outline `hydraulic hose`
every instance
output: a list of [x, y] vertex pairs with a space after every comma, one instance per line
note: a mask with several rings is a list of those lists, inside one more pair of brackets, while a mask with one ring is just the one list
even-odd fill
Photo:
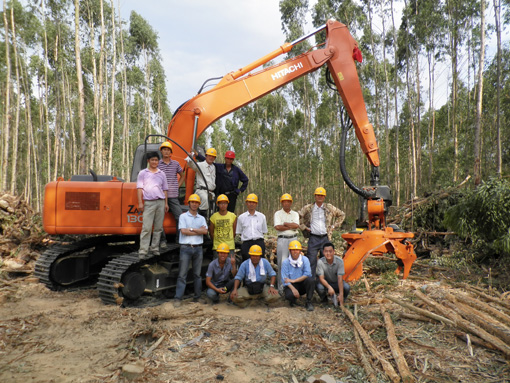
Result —
[[352, 122], [349, 118], [349, 124], [345, 124], [343, 115], [341, 119], [342, 126], [339, 161], [340, 163], [340, 170], [343, 178], [348, 187], [363, 198], [368, 199], [375, 197], [375, 192], [370, 192], [366, 190], [360, 188], [356, 186], [350, 178], [347, 171], [345, 161], [345, 152], [347, 136], [348, 131], [352, 126]]

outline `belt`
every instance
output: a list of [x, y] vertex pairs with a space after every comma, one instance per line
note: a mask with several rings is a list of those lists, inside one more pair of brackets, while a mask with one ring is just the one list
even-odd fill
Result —
[[252, 241], [262, 240], [265, 238], [257, 238], [255, 239], [249, 239], [243, 242]]
[[198, 187], [197, 190], [209, 190], [205, 187]]
[[192, 247], [190, 248], [202, 247], [203, 244], [182, 244], [179, 246], [184, 247]]
[[283, 238], [288, 239], [297, 237], [297, 235], [295, 234], [293, 235], [278, 235], [278, 238]]
[[327, 236], [327, 234], [318, 235], [316, 234], [312, 234], [311, 232], [311, 235], [317, 237], [322, 238]]

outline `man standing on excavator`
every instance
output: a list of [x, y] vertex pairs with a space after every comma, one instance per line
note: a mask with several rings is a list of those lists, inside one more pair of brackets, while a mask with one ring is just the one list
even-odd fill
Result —
[[[158, 162], [158, 168], [165, 173], [168, 185], [168, 202], [169, 210], [173, 215], [177, 226], [179, 218], [182, 213], [182, 211], [178, 197], [179, 195], [179, 188], [182, 184], [184, 180], [183, 171], [178, 161], [172, 160], [173, 147], [170, 142], [166, 141], [160, 145], [160, 149], [163, 158]], [[163, 234], [160, 245], [163, 250], [167, 246], [164, 234]], [[177, 175], [181, 178], [178, 181]], [[177, 236], [179, 232], [177, 227]]]
[[196, 194], [200, 195], [201, 203], [199, 208], [199, 212], [203, 217], [208, 217], [207, 212], [209, 208], [209, 200], [214, 200], [214, 191], [216, 188], [216, 170], [214, 163], [218, 152], [213, 147], [206, 150], [205, 161], [199, 162], [198, 166], [187, 156], [185, 160], [192, 169], [196, 171]]
[[319, 251], [325, 243], [330, 242], [331, 235], [334, 229], [340, 227], [345, 217], [345, 213], [341, 210], [329, 203], [325, 203], [326, 191], [323, 187], [317, 187], [314, 193], [315, 203], [304, 206], [299, 213], [300, 219], [300, 227], [305, 237], [309, 237], [307, 255], [311, 266], [313, 278], [315, 281], [317, 264], [317, 256]]
[[[235, 211], [237, 196], [246, 190], [248, 185], [249, 179], [239, 167], [233, 164], [235, 157], [235, 152], [228, 150], [225, 154], [225, 164], [218, 163], [214, 163], [216, 170], [216, 195], [224, 194], [228, 197], [229, 201], [227, 209], [228, 211], [233, 213]], [[205, 158], [198, 153], [197, 159], [202, 160]], [[242, 182], [241, 187], [239, 187], [239, 182]]]

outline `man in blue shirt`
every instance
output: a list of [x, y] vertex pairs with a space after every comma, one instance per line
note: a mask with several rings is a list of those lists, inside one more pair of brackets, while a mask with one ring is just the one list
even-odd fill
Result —
[[[278, 291], [275, 288], [276, 274], [268, 260], [262, 257], [262, 248], [257, 245], [253, 245], [249, 250], [249, 254], [250, 258], [242, 263], [235, 277], [234, 288], [230, 296], [232, 301], [241, 307], [246, 307], [250, 300], [263, 299], [266, 303], [270, 303], [279, 299]], [[268, 286], [266, 282], [268, 277], [270, 277], [270, 285]], [[244, 281], [244, 287], [240, 287], [242, 281]]]
[[225, 294], [231, 291], [234, 285], [234, 278], [237, 273], [237, 269], [234, 255], [229, 258], [230, 247], [225, 243], [220, 243], [216, 250], [218, 257], [209, 264], [206, 276], [206, 285], [208, 288], [206, 293], [209, 299], [211, 299], [212, 303], [219, 303], [220, 295]]
[[281, 279], [283, 282], [285, 299], [289, 300], [291, 307], [294, 306], [298, 298], [302, 295], [306, 293], [306, 309], [313, 312], [314, 308], [311, 302], [314, 292], [314, 285], [310, 266], [310, 262], [308, 258], [303, 256], [302, 252], [302, 247], [299, 241], [295, 240], [289, 244], [290, 257], [284, 260], [282, 264]]
[[179, 273], [177, 281], [174, 307], [179, 307], [186, 288], [186, 280], [190, 263], [192, 263], [192, 268], [194, 279], [194, 296], [193, 301], [198, 302], [201, 296], [202, 286], [201, 271], [203, 256], [203, 251], [202, 247], [203, 241], [203, 235], [206, 235], [208, 231], [207, 224], [204, 217], [198, 214], [198, 209], [201, 202], [200, 197], [196, 194], [191, 194], [188, 200], [189, 206], [189, 211], [180, 215], [178, 224], [180, 235], [180, 252]]

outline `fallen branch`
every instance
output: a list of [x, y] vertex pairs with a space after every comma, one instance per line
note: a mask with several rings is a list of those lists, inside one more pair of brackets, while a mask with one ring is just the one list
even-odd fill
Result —
[[463, 330], [476, 335], [494, 345], [498, 349], [508, 358], [510, 358], [510, 347], [500, 339], [491, 335], [486, 331], [465, 320], [458, 314], [452, 310], [436, 302], [417, 290], [414, 293], [417, 297], [429, 305], [454, 322], [455, 326]]
[[159, 346], [164, 339], [165, 337], [165, 335], [163, 335], [142, 355], [142, 358], [148, 358], [153, 351]]
[[360, 337], [357, 331], [354, 331], [356, 342], [357, 349], [364, 369], [368, 378], [371, 383], [377, 383], [377, 378], [375, 372], [372, 367], [370, 359], [363, 350], [363, 345]]
[[379, 352], [373, 343], [369, 335], [363, 328], [359, 322], [355, 319], [353, 315], [348, 309], [341, 305], [342, 310], [350, 320], [355, 328], [358, 332], [365, 345], [369, 351], [381, 364], [385, 372], [391, 380], [396, 383], [400, 382], [400, 378], [393, 367]]
[[506, 343], [510, 345], [510, 329], [483, 313], [459, 302], [456, 302], [454, 297], [450, 295], [449, 299], [454, 299], [450, 302], [444, 302], [447, 306], [473, 324], [478, 326], [494, 336], [499, 338]]
[[397, 367], [404, 383], [414, 382], [414, 379], [410, 371], [406, 361], [404, 357], [398, 341], [396, 336], [394, 326], [390, 316], [386, 311], [383, 305], [380, 305], [380, 309], [385, 323], [387, 333], [387, 337], [394, 360], [396, 361]]
[[391, 300], [391, 301], [400, 305], [403, 307], [413, 311], [424, 316], [431, 318], [435, 320], [451, 326], [454, 326], [454, 322], [444, 317], [431, 312], [424, 309], [419, 308], [405, 302], [402, 302], [390, 296], [386, 296], [387, 299]]
[[496, 318], [504, 324], [510, 326], [510, 316], [509, 316], [487, 304], [486, 303], [457, 292], [453, 292], [454, 296], [458, 301], [469, 305], [485, 312]]
[[503, 307], [509, 310], [510, 310], [510, 303], [504, 301], [498, 298], [494, 297], [491, 296], [474, 288], [468, 284], [463, 282], [462, 286], [467, 289], [475, 293], [489, 301], [498, 304]]
[[398, 314], [400, 318], [415, 320], [420, 321], [432, 323], [436, 323], [438, 322], [434, 320], [425, 316], [416, 314], [412, 314], [404, 312], [399, 312], [399, 314]]

